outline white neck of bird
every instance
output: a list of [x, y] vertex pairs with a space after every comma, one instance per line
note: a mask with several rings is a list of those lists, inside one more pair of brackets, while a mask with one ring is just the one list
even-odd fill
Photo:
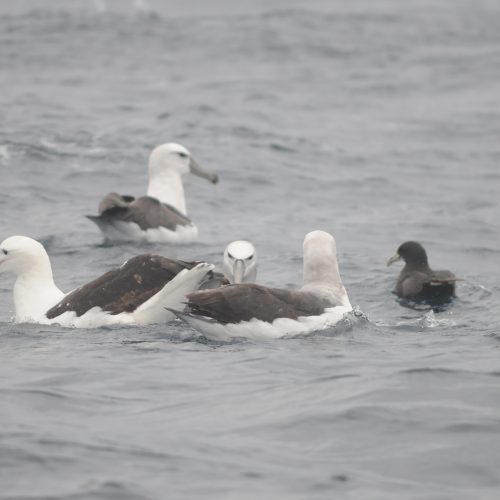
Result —
[[44, 316], [48, 309], [55, 305], [64, 295], [56, 286], [54, 282], [50, 263], [47, 256], [43, 258], [18, 275], [14, 287], [14, 302], [16, 313], [16, 321], [20, 322], [36, 320]]
[[303, 274], [303, 284], [311, 284], [315, 283], [328, 285], [329, 284], [337, 284], [341, 281], [338, 264], [330, 259], [326, 258], [324, 262], [318, 262], [318, 258], [312, 264], [304, 259]]
[[151, 197], [157, 198], [160, 202], [168, 204], [172, 206], [186, 216], [187, 216], [183, 185], [180, 173], [170, 170], [159, 173], [156, 173], [152, 176], [150, 176], [147, 195]]
[[350, 307], [350, 302], [345, 289], [342, 283], [339, 271], [338, 264], [330, 259], [326, 259], [321, 266], [317, 259], [312, 266], [310, 263], [304, 262], [304, 284], [301, 290], [306, 290], [310, 292], [316, 293], [322, 297], [332, 301], [332, 303], [340, 303], [345, 306]]

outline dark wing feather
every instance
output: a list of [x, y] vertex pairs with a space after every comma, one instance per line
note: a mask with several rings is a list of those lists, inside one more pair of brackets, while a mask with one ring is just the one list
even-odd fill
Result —
[[445, 270], [443, 271], [432, 271], [428, 272], [418, 271], [412, 271], [400, 274], [396, 287], [396, 291], [397, 295], [403, 298], [420, 301], [431, 301], [441, 299], [446, 299], [455, 296], [455, 283], [457, 279], [454, 274], [449, 271]]
[[127, 208], [135, 199], [134, 197], [127, 195], [121, 195], [114, 192], [110, 192], [104, 197], [99, 204], [98, 210], [98, 214], [101, 215], [105, 213], [111, 214], [113, 211], [117, 211]]
[[194, 315], [199, 315], [212, 318], [221, 323], [237, 323], [241, 321], [248, 321], [254, 318], [267, 322], [271, 322], [278, 318], [287, 318], [296, 319], [300, 316], [320, 315], [328, 304], [312, 294], [302, 292], [271, 288], [249, 283], [245, 284], [228, 285], [218, 289], [193, 292], [187, 296], [188, 300], [187, 311]]
[[229, 280], [225, 276], [222, 272], [211, 271], [207, 276], [205, 280], [198, 289], [212, 289], [221, 287], [230, 284]]
[[146, 196], [135, 199], [130, 196], [122, 196], [116, 193], [110, 193], [99, 203], [99, 216], [86, 216], [90, 219], [96, 222], [103, 222], [111, 224], [116, 221], [133, 222], [139, 225], [142, 230], [146, 230], [152, 228], [164, 227], [174, 231], [177, 225], [184, 226], [192, 224], [190, 219], [168, 204], [162, 203], [155, 198]]
[[137, 307], [155, 294], [182, 270], [194, 267], [197, 263], [170, 259], [157, 255], [145, 254], [130, 259], [120, 268], [110, 271], [93, 281], [75, 290], [69, 294], [59, 303], [46, 313], [47, 318], [52, 319], [67, 311], [75, 311], [78, 317], [97, 305], [111, 314], [134, 311]]
[[446, 270], [441, 271], [433, 271], [432, 274], [424, 284], [422, 292], [423, 298], [428, 301], [445, 300], [449, 299], [455, 296], [455, 284], [457, 280], [454, 274]]
[[441, 271], [433, 271], [431, 276], [429, 278], [429, 282], [444, 283], [450, 283], [455, 282], [458, 280], [452, 272], [447, 270], [443, 270]]

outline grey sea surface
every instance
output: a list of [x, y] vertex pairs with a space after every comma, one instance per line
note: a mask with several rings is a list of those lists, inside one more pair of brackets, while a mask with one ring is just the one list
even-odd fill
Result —
[[[189, 499], [500, 499], [500, 272], [500, 3], [492, 0], [269, 1], [259, 2], [1, 0], [0, 10], [0, 240], [17, 233], [41, 239], [51, 256], [56, 283], [67, 292], [140, 253], [151, 252], [186, 259], [205, 259], [220, 265], [223, 247], [232, 239], [248, 238], [258, 247], [260, 284], [298, 288], [302, 282], [302, 237], [313, 228], [331, 231], [337, 240], [341, 273], [352, 303], [365, 313], [328, 331], [298, 338], [258, 342], [214, 343], [182, 324], [88, 330], [13, 323], [12, 276], [0, 274], [0, 500]], [[172, 141], [186, 145], [201, 166], [221, 176], [217, 187], [199, 178], [185, 178], [188, 213], [201, 231], [197, 243], [179, 246], [136, 244], [103, 246], [98, 230], [83, 215], [95, 213], [101, 196], [111, 191], [135, 195], [145, 194], [149, 151], [157, 144]], [[386, 268], [385, 261], [408, 238], [425, 245], [432, 267], [450, 269], [460, 277], [456, 300], [442, 312], [402, 307], [391, 292], [401, 266]]]

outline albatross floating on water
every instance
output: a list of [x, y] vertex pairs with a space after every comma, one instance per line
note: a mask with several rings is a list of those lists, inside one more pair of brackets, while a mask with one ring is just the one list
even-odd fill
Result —
[[257, 271], [257, 253], [253, 244], [246, 240], [235, 240], [228, 244], [224, 250], [223, 259], [223, 272], [230, 283], [234, 283], [255, 282]]
[[401, 259], [404, 259], [405, 264], [398, 277], [395, 292], [398, 297], [417, 302], [425, 302], [432, 303], [446, 302], [455, 296], [455, 284], [458, 280], [453, 273], [447, 270], [434, 271], [429, 267], [426, 251], [420, 243], [413, 241], [407, 241], [399, 246], [396, 254], [387, 261], [387, 266]]
[[93, 328], [113, 324], [147, 324], [165, 322], [174, 318], [174, 314], [165, 308], [179, 308], [184, 304], [186, 294], [197, 289], [204, 280], [211, 275], [212, 265], [207, 263], [187, 262], [169, 259], [158, 255], [146, 254], [135, 257], [124, 263], [120, 268], [113, 270], [69, 293], [65, 294], [54, 284], [50, 259], [42, 244], [26, 236], [12, 236], [0, 243], [0, 272], [13, 272], [17, 277], [14, 287], [15, 321], [48, 324], [55, 323], [63, 326]]
[[118, 194], [113, 192], [106, 195], [99, 205], [97, 216], [90, 215], [86, 216], [97, 225], [107, 241], [141, 241], [175, 243], [187, 243], [196, 239], [198, 231], [196, 227], [187, 216], [184, 192], [181, 176], [189, 172], [206, 179], [214, 184], [218, 183], [218, 177], [201, 169], [184, 146], [173, 143], [167, 143], [156, 147], [152, 152], [149, 159], [149, 184], [146, 196], [135, 198], [131, 196]]
[[322, 231], [313, 231], [306, 235], [303, 245], [303, 286], [298, 290], [289, 290], [272, 288], [250, 283], [234, 284], [215, 289], [194, 292], [187, 295], [187, 305], [184, 313], [177, 313], [180, 317], [209, 338], [217, 340], [226, 340], [237, 337], [244, 337], [252, 339], [267, 339], [308, 333], [331, 327], [343, 318], [346, 313], [352, 310], [350, 302], [340, 277], [337, 260], [335, 239], [330, 234]]

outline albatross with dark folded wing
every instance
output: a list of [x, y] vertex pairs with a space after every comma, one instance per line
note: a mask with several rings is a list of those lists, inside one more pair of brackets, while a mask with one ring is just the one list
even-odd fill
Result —
[[146, 196], [135, 198], [131, 196], [111, 192], [100, 202], [97, 216], [90, 215], [86, 216], [98, 226], [107, 241], [141, 241], [179, 243], [186, 243], [196, 239], [198, 231], [196, 227], [187, 216], [184, 192], [181, 176], [189, 172], [206, 179], [215, 184], [219, 181], [217, 176], [202, 170], [185, 147], [174, 143], [169, 143], [158, 146], [152, 151], [149, 161], [149, 184]]
[[322, 231], [313, 231], [306, 235], [303, 245], [303, 286], [298, 290], [289, 290], [266, 287], [250, 283], [235, 284], [211, 290], [200, 291], [188, 294], [186, 311], [178, 315], [209, 338], [224, 340], [236, 337], [243, 337], [255, 339], [276, 338], [291, 335], [303, 334], [331, 327], [343, 318], [346, 313], [352, 310], [350, 302], [340, 277], [337, 260], [335, 239], [330, 234]]
[[168, 309], [182, 307], [186, 294], [197, 289], [212, 273], [213, 265], [205, 263], [179, 261], [152, 254], [139, 255], [127, 261], [119, 268], [111, 271], [65, 295], [54, 283], [50, 260], [43, 246], [35, 240], [22, 236], [13, 236], [0, 243], [0, 272], [11, 272], [17, 276], [14, 288], [14, 302], [16, 314], [16, 322], [29, 322], [47, 324], [56, 323], [65, 326], [91, 328], [113, 324], [147, 324], [165, 322], [175, 317]]

